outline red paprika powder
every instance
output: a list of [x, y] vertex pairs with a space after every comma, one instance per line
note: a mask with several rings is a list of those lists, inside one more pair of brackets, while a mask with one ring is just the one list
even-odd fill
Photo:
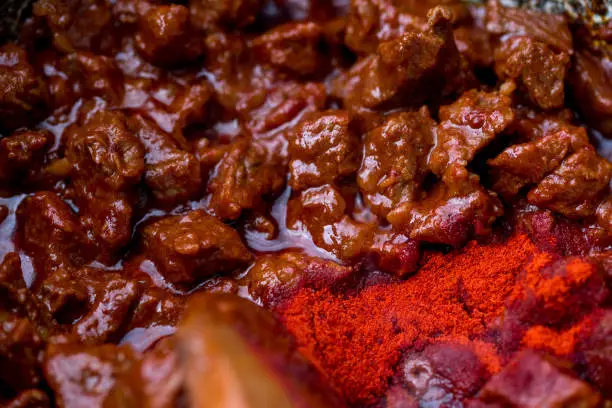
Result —
[[[565, 272], [550, 276], [540, 273], [553, 263], [554, 256], [540, 251], [527, 236], [518, 234], [500, 244], [479, 245], [473, 241], [463, 249], [447, 254], [430, 254], [417, 274], [400, 283], [388, 283], [371, 286], [351, 297], [328, 290], [315, 291], [304, 289], [279, 311], [289, 331], [295, 335], [303, 353], [315, 363], [337, 389], [354, 404], [366, 404], [374, 402], [384, 394], [403, 354], [410, 351], [418, 351], [428, 344], [456, 339], [477, 344], [478, 354], [490, 371], [500, 370], [497, 354], [501, 348], [490, 333], [514, 312], [510, 306], [520, 298], [546, 299], [555, 310], [559, 295], [566, 294], [595, 274], [595, 268], [583, 260], [573, 259], [563, 266]], [[578, 329], [570, 329], [551, 345], [560, 349], [560, 354], [571, 352]], [[540, 339], [550, 337], [547, 328], [534, 328], [527, 332], [524, 344], [533, 345]], [[539, 308], [536, 301], [529, 303]]]

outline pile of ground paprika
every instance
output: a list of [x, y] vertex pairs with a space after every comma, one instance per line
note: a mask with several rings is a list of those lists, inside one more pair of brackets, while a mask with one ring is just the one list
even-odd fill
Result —
[[[469, 343], [493, 375], [514, 353], [525, 346], [563, 356], [571, 355], [579, 339], [588, 331], [590, 321], [606, 294], [595, 265], [581, 258], [565, 257], [540, 251], [525, 234], [516, 234], [501, 243], [482, 245], [472, 242], [462, 249], [447, 254], [435, 253], [427, 255], [418, 273], [402, 282], [377, 284], [350, 295], [327, 290], [304, 289], [279, 309], [280, 316], [287, 328], [296, 338], [303, 353], [315, 363], [334, 387], [353, 403], [368, 405], [384, 395], [402, 357], [406, 353], [422, 350], [428, 344], [446, 341]], [[572, 315], [568, 316], [568, 302], [572, 302]]]

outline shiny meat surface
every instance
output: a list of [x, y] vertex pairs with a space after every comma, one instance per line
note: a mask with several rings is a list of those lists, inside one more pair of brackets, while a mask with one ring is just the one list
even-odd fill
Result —
[[[563, 16], [504, 6], [497, 0], [478, 5], [457, 0], [64, 0], [36, 0], [17, 40], [0, 45], [0, 405], [12, 408], [331, 407], [409, 408], [426, 407], [471, 408], [608, 407], [612, 402], [612, 26], [587, 27]], [[507, 242], [518, 244], [519, 261], [479, 268], [475, 252], [486, 258]], [[393, 363], [371, 357], [391, 353]], [[487, 287], [496, 278], [504, 287]]]

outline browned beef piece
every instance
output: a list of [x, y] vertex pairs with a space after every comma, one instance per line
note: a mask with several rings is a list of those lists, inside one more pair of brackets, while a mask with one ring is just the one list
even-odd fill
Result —
[[571, 53], [573, 48], [572, 35], [568, 23], [568, 19], [563, 15], [540, 11], [535, 8], [504, 7], [499, 0], [489, 0], [486, 7], [486, 14], [487, 30], [495, 35], [508, 37], [521, 36], [529, 37], [533, 40], [546, 44], [558, 52]]
[[320, 46], [323, 34], [322, 28], [318, 24], [311, 22], [303, 23], [289, 23], [276, 27], [253, 40], [251, 45], [257, 59], [279, 69], [299, 75], [307, 75], [315, 73], [326, 64], [325, 57]]
[[371, 53], [375, 51], [380, 42], [388, 41], [399, 36], [408, 29], [419, 28], [426, 25], [426, 20], [414, 17], [401, 11], [396, 5], [394, 1], [388, 0], [351, 0], [346, 31], [346, 43], [353, 51], [363, 53]]
[[174, 337], [169, 337], [161, 340], [149, 349], [125, 371], [118, 372], [114, 379], [113, 387], [106, 395], [104, 399], [104, 406], [173, 408], [180, 404], [183, 393], [184, 378], [185, 374], [181, 366], [178, 353], [176, 349], [176, 341]]
[[98, 244], [102, 251], [101, 257], [105, 258], [118, 251], [128, 243], [132, 234], [132, 220], [134, 187], [140, 180], [144, 172], [144, 149], [142, 144], [130, 130], [123, 115], [114, 111], [98, 111], [81, 126], [74, 129], [67, 138], [66, 156], [73, 169], [73, 180], [82, 212], [84, 223], [98, 239]]
[[92, 245], [77, 216], [68, 205], [54, 193], [42, 191], [26, 198], [17, 209], [18, 233], [18, 242], [20, 247], [33, 257], [35, 265], [39, 273], [69, 266], [73, 263], [82, 263], [93, 258]]
[[206, 278], [218, 273], [228, 272], [245, 265], [251, 260], [251, 256], [235, 230], [201, 210], [195, 210], [182, 215], [165, 217], [145, 227], [143, 231], [143, 238], [145, 249], [145, 254], [156, 263], [162, 276], [170, 282], [175, 284], [193, 286], [201, 282]]
[[268, 194], [276, 192], [283, 186], [284, 182], [283, 174], [285, 167], [267, 159], [265, 149], [247, 139], [240, 139], [231, 144], [207, 150], [200, 158], [204, 168], [210, 168], [211, 164], [217, 162], [208, 184], [208, 191], [211, 195], [209, 205], [213, 212], [218, 216], [224, 219], [235, 219], [239, 217], [243, 210], [253, 208], [263, 202], [263, 198]]
[[42, 0], [34, 3], [32, 11], [34, 16], [45, 21], [52, 38], [54, 48], [63, 53], [70, 53], [77, 50], [84, 51], [106, 51], [114, 45], [116, 37], [108, 36], [113, 27], [112, 4], [99, 0], [81, 0], [70, 2], [59, 0]]
[[592, 50], [584, 48], [576, 50], [574, 63], [569, 75], [569, 82], [571, 86], [572, 94], [577, 100], [576, 107], [586, 118], [589, 124], [604, 133], [608, 138], [612, 137], [612, 88], [612, 55], [604, 49]]
[[289, 136], [290, 178], [289, 183], [294, 190], [299, 191], [309, 187], [318, 186], [334, 182], [338, 178], [349, 175], [357, 170], [359, 154], [359, 140], [349, 127], [349, 116], [347, 112], [341, 111], [328, 111], [307, 115], [303, 120]]
[[44, 351], [46, 337], [52, 329], [54, 324], [47, 310], [37, 301], [26, 287], [23, 277], [19, 256], [15, 253], [8, 253], [0, 265], [0, 313], [2, 317], [2, 324], [0, 324], [0, 381], [10, 389], [15, 394], [40, 385], [42, 379], [41, 364]]
[[397, 38], [409, 30], [425, 30], [427, 26], [427, 15], [428, 11], [438, 5], [442, 5], [447, 8], [452, 16], [453, 23], [465, 20], [470, 18], [470, 12], [467, 6], [460, 1], [450, 0], [446, 1], [432, 0], [351, 0], [348, 14], [346, 32], [346, 44], [354, 51], [360, 54], [366, 54], [375, 52], [378, 45], [382, 42]]
[[15, 45], [9, 44], [0, 47], [0, 130], [12, 130], [27, 125], [29, 121], [39, 116], [45, 105], [47, 92], [41, 79], [30, 64], [25, 50]]
[[391, 109], [402, 105], [419, 103], [433, 98], [438, 99], [443, 96], [462, 91], [470, 87], [473, 79], [467, 62], [457, 49], [453, 36], [450, 11], [446, 8], [436, 7], [429, 12], [427, 31], [409, 30], [400, 37], [381, 43], [375, 54], [370, 54], [357, 63], [348, 71], [335, 80], [332, 90], [332, 94], [342, 99], [346, 108], [357, 113], [365, 109]]
[[378, 215], [384, 217], [393, 208], [405, 202], [418, 201], [422, 193], [421, 185], [429, 171], [427, 167], [427, 159], [434, 142], [434, 134], [436, 123], [431, 119], [428, 109], [424, 107], [417, 112], [408, 112], [389, 115], [383, 124], [367, 133], [364, 142], [364, 153], [357, 180], [361, 191], [370, 208]]
[[594, 215], [602, 196], [609, 188], [609, 183], [612, 176], [612, 164], [598, 155], [592, 146], [587, 146], [575, 152], [565, 159], [558, 168], [548, 175], [533, 189], [527, 195], [529, 202], [573, 218], [590, 216]]
[[53, 135], [49, 132], [45, 130], [20, 130], [0, 140], [0, 180], [4, 182], [22, 182], [28, 179], [33, 179], [42, 168], [45, 160], [45, 153], [53, 141]]
[[493, 168], [494, 185], [492, 189], [506, 197], [513, 197], [525, 186], [539, 183], [548, 173], [556, 169], [568, 154], [588, 145], [588, 138], [583, 128], [575, 128], [574, 133], [567, 130], [561, 130], [533, 141], [509, 147], [496, 157], [487, 163]]
[[472, 90], [465, 93], [456, 101], [450, 105], [442, 106], [439, 113], [440, 123], [437, 127], [435, 145], [430, 154], [428, 163], [429, 167], [436, 175], [441, 176], [453, 165], [466, 166], [474, 158], [475, 154], [488, 144], [511, 124], [515, 116], [510, 95], [514, 88], [513, 84], [507, 83], [502, 85], [499, 91], [487, 92]]
[[162, 131], [153, 124], [140, 116], [134, 116], [132, 125], [135, 129], [136, 135], [144, 147], [145, 152], [144, 159], [145, 163], [144, 174], [145, 183], [151, 190], [154, 197], [162, 203], [166, 205], [178, 204], [192, 197], [201, 187], [201, 177], [200, 164], [193, 154], [180, 148], [177, 142], [173, 138]]
[[350, 277], [354, 271], [353, 267], [343, 266], [331, 261], [305, 255], [299, 252], [288, 251], [280, 254], [266, 255], [258, 258], [245, 277], [245, 281], [248, 285], [250, 295], [255, 299], [260, 300], [264, 305], [271, 306], [289, 298], [303, 288], [323, 289], [343, 281]]
[[139, 28], [135, 37], [135, 43], [138, 50], [145, 59], [157, 65], [173, 65], [190, 62], [203, 55], [205, 46], [204, 37], [191, 26], [189, 21], [190, 15], [188, 7], [176, 4], [151, 7], [139, 20]]
[[470, 237], [489, 234], [491, 226], [495, 219], [503, 214], [503, 208], [498, 198], [493, 194], [480, 186], [479, 179], [476, 175], [468, 173], [464, 168], [455, 165], [446, 172], [442, 181], [438, 182], [422, 201], [405, 203], [395, 208], [388, 214], [387, 218], [392, 225], [401, 231], [406, 231], [413, 240], [459, 246], [465, 243]]
[[136, 357], [130, 347], [108, 344], [97, 346], [89, 346], [77, 343], [52, 344], [48, 347], [44, 367], [45, 377], [55, 396], [58, 407], [82, 407], [101, 406], [120, 376], [131, 368]]
[[564, 95], [565, 79], [570, 63], [570, 55], [564, 52], [556, 53], [546, 44], [536, 41], [529, 37], [517, 37], [506, 38], [495, 50], [495, 70], [500, 79], [516, 79], [519, 85], [524, 87], [532, 103], [545, 110], [559, 108], [564, 105]]
[[119, 105], [124, 97], [123, 75], [113, 58], [88, 51], [78, 51], [69, 54], [55, 62], [54, 69], [48, 71], [49, 75], [47, 78], [51, 104], [54, 108], [73, 105], [81, 98], [92, 98], [99, 97], [112, 104]]
[[366, 254], [372, 245], [374, 227], [370, 224], [364, 224], [357, 222], [347, 215], [347, 202], [338, 189], [330, 185], [317, 186], [301, 191], [287, 203], [287, 226], [296, 232], [308, 234], [312, 239], [315, 245], [342, 260], [354, 260]]

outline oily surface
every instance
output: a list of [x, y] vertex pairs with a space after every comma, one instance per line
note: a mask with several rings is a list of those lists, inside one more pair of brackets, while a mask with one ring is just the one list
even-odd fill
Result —
[[[17, 42], [0, 45], [0, 403], [13, 407], [81, 407], [268, 406], [273, 399], [283, 406], [484, 407], [604, 406], [612, 398], [611, 315], [612, 255], [612, 31], [610, 25], [588, 29], [559, 15], [502, 7], [496, 0], [477, 6], [451, 0], [188, 0], [37, 0]], [[203, 393], [202, 383], [217, 393]]]

